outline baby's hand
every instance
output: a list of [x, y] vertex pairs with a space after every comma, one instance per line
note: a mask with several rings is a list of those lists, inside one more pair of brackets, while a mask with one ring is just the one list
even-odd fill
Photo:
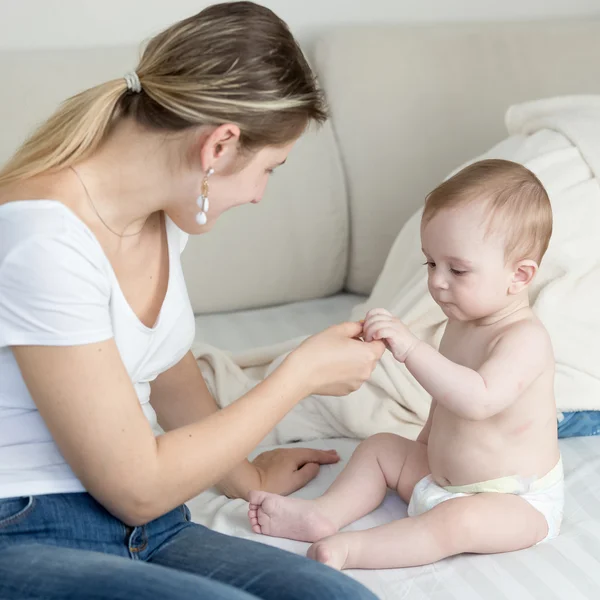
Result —
[[363, 327], [363, 337], [366, 342], [370, 342], [374, 340], [381, 340], [385, 342], [387, 346], [394, 356], [399, 362], [404, 362], [412, 349], [419, 343], [419, 339], [398, 319], [394, 317], [386, 309], [373, 309], [367, 313]]

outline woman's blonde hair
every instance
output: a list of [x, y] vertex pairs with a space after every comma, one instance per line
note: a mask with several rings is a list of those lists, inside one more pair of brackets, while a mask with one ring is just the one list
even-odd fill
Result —
[[270, 10], [254, 3], [243, 1], [212, 5], [199, 13], [173, 25], [149, 41], [136, 70], [141, 86], [140, 94], [129, 90], [125, 78], [115, 79], [84, 91], [67, 100], [21, 147], [0, 172], [0, 185], [67, 167], [90, 155], [101, 145], [116, 122], [127, 116], [148, 129], [175, 132], [202, 125], [237, 124], [241, 129], [240, 144], [242, 150], [250, 150], [270, 145], [284, 145], [299, 136], [310, 121], [323, 122], [327, 118], [324, 100], [307, 61], [285, 23]]
[[442, 183], [427, 196], [421, 224], [426, 225], [440, 210], [451, 209], [472, 202], [480, 202], [485, 204], [487, 212], [487, 233], [501, 232], [505, 237], [505, 257], [507, 261], [530, 259], [535, 261], [539, 265], [548, 247], [552, 233], [553, 223], [551, 203], [544, 187], [535, 174], [521, 164], [501, 159], [488, 159], [473, 163], [460, 171]]

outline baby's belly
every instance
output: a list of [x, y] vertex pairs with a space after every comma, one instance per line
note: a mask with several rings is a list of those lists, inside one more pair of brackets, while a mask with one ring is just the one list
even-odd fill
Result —
[[432, 427], [428, 444], [428, 452], [429, 464], [433, 478], [440, 486], [456, 486], [472, 484], [512, 475], [528, 475], [527, 471], [537, 473], [539, 465], [530, 464], [524, 457], [528, 455], [527, 443], [523, 444], [516, 440], [507, 440], [497, 427], [488, 422], [461, 422], [439, 423]]

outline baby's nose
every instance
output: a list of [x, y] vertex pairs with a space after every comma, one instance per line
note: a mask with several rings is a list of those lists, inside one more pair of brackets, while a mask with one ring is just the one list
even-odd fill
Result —
[[439, 271], [431, 275], [431, 283], [435, 289], [448, 289], [448, 284], [445, 277]]

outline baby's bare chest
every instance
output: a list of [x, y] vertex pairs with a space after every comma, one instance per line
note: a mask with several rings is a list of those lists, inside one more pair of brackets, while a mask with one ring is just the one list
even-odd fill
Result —
[[450, 328], [449, 326], [441, 342], [440, 351], [445, 357], [455, 363], [475, 370], [479, 369], [488, 357], [498, 338], [498, 331], [490, 331], [472, 330], [465, 328]]

